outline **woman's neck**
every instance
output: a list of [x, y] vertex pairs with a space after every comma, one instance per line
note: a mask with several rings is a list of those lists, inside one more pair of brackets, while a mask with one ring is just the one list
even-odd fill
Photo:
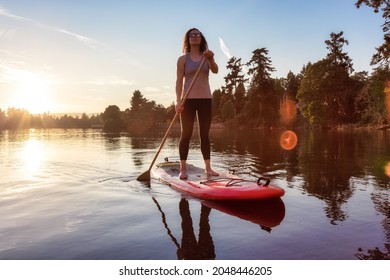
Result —
[[202, 55], [198, 46], [192, 46], [190, 51], [189, 54], [192, 59], [196, 61], [197, 60], [199, 60]]
[[200, 46], [198, 45], [192, 45], [190, 50], [190, 54], [193, 55], [199, 55], [201, 54], [200, 50]]

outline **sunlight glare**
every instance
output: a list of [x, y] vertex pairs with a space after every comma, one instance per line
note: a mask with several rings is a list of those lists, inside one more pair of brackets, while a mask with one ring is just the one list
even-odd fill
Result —
[[18, 109], [24, 109], [28, 111], [33, 114], [48, 112], [52, 109], [53, 102], [50, 95], [51, 84], [54, 82], [49, 78], [34, 72], [18, 69], [11, 69], [8, 74], [14, 85], [13, 87], [12, 94], [11, 105]]
[[30, 176], [36, 174], [39, 170], [41, 166], [43, 160], [45, 156], [41, 145], [36, 139], [28, 139], [30, 140], [26, 141], [20, 155], [23, 163], [23, 173]]

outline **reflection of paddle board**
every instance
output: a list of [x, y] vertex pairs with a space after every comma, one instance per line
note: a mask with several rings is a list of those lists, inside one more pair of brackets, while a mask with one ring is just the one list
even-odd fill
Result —
[[252, 222], [266, 228], [272, 228], [278, 226], [283, 220], [285, 216], [285, 206], [283, 202], [280, 198], [275, 199], [262, 201], [255, 200], [249, 201], [204, 201], [201, 203], [208, 207], [209, 207], [238, 218]]
[[179, 168], [180, 166], [178, 162], [167, 162], [156, 165], [156, 167], [152, 169], [152, 175], [156, 178], [161, 180], [178, 190], [195, 197], [210, 200], [253, 200], [278, 198], [284, 195], [284, 189], [275, 186], [269, 185], [269, 179], [261, 178], [257, 181], [249, 181], [233, 175], [226, 171], [219, 172], [220, 176], [214, 176], [210, 177], [205, 174], [204, 169], [199, 168], [190, 164], [187, 164], [187, 170], [188, 180], [179, 180]]

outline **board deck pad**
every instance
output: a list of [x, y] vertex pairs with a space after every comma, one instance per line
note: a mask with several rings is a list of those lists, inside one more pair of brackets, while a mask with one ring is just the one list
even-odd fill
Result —
[[234, 175], [227, 171], [217, 171], [220, 176], [210, 176], [206, 174], [204, 169], [187, 163], [187, 172], [188, 178], [184, 180], [179, 179], [180, 167], [180, 162], [165, 162], [157, 165], [152, 169], [152, 176], [168, 184], [175, 189], [195, 197], [208, 200], [252, 200], [271, 199], [278, 198], [284, 195], [284, 191], [282, 188], [268, 184], [268, 181], [249, 181]]

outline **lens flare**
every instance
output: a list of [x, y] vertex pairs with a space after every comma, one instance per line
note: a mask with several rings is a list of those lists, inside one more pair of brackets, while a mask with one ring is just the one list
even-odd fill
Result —
[[280, 137], [280, 143], [281, 147], [285, 150], [291, 150], [295, 148], [298, 142], [298, 139], [297, 134], [290, 130], [287, 130], [282, 133]]
[[232, 58], [232, 56], [229, 50], [221, 37], [217, 37], [219, 38], [220, 46], [220, 47], [222, 51], [226, 56], [228, 59]]
[[385, 173], [389, 178], [390, 176], [390, 162], [388, 162], [384, 169], [385, 169]]
[[295, 101], [290, 98], [291, 97], [285, 96], [280, 104], [280, 119], [283, 125], [290, 125], [294, 123], [296, 119], [297, 112], [296, 105], [297, 105]]

